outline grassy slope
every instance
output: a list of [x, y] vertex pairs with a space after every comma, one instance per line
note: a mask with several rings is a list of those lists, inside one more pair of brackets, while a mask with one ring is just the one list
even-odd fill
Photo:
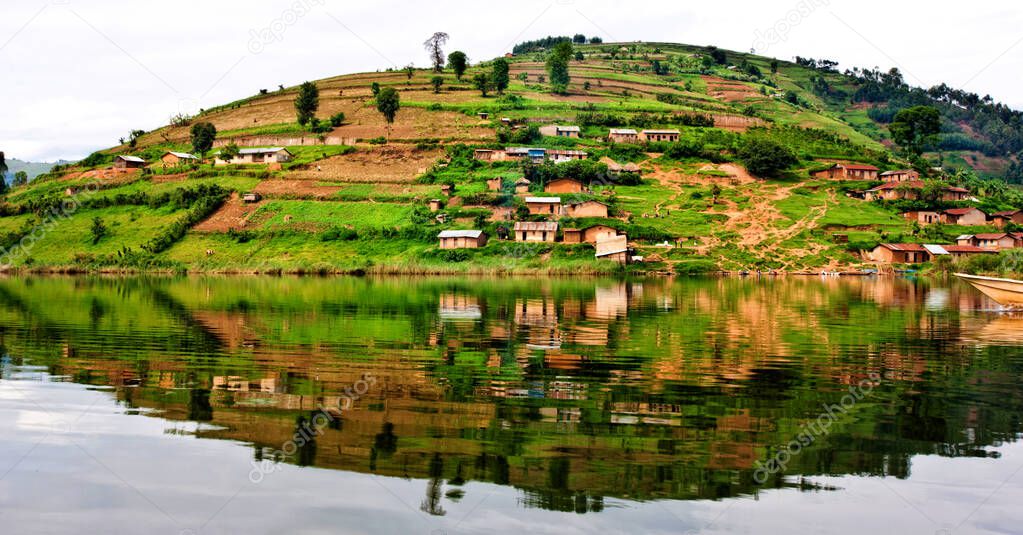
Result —
[[[886, 134], [860, 110], [842, 110], [806, 90], [812, 71], [783, 61], [770, 87], [719, 65], [710, 76], [678, 71], [698, 65], [700, 49], [679, 44], [628, 44], [631, 49], [610, 60], [604, 52], [620, 45], [582, 46], [586, 60], [573, 63], [569, 97], [551, 95], [536, 76], [543, 73], [542, 57], [532, 54], [512, 59], [510, 94], [521, 100], [482, 98], [467, 82], [482, 68], [472, 68], [460, 82], [444, 72], [445, 87], [438, 95], [429, 88], [430, 71], [416, 71], [410, 80], [401, 72], [355, 74], [321, 80], [320, 118], [344, 111], [347, 123], [328, 135], [357, 145], [355, 155], [344, 145], [294, 147], [297, 162], [263, 180], [235, 169], [210, 178], [185, 178], [169, 182], [143, 178], [101, 191], [99, 197], [140, 192], [154, 194], [210, 182], [240, 192], [269, 188], [264, 202], [243, 212], [247, 220], [234, 223], [245, 239], [223, 233], [191, 232], [160, 257], [200, 270], [258, 269], [434, 271], [503, 270], [605, 271], [611, 268], [567, 246], [523, 255], [496, 241], [466, 262], [448, 262], [437, 255], [432, 239], [367, 237], [382, 229], [409, 228], [413, 205], [440, 195], [438, 186], [415, 183], [417, 175], [434, 161], [415, 158], [434, 148], [419, 146], [425, 139], [449, 143], [494, 143], [494, 129], [501, 117], [571, 123], [582, 110], [625, 115], [686, 111], [712, 114], [719, 118], [740, 117], [749, 111], [776, 124], [816, 128], [853, 142], [852, 148], [797, 139], [787, 140], [799, 153], [803, 170], [831, 158], [876, 162]], [[890, 234], [908, 233], [910, 225], [888, 210], [845, 197], [837, 183], [805, 181], [805, 171], [794, 171], [784, 180], [744, 182], [700, 159], [675, 162], [639, 157], [647, 176], [643, 186], [617, 186], [618, 209], [632, 214], [632, 222], [686, 239], [686, 247], [669, 252], [640, 241], [640, 253], [672, 263], [705, 256], [725, 268], [799, 269], [852, 264], [856, 260], [830, 239], [830, 232], [846, 230], [853, 238], [871, 239], [882, 229]], [[69, 265], [78, 253], [99, 255], [139, 246], [181, 215], [164, 208], [120, 207], [84, 211], [57, 225], [29, 252], [32, 265]], [[222, 139], [264, 136], [260, 143], [271, 144], [274, 136], [306, 136], [311, 144], [317, 137], [294, 124], [294, 88], [241, 100], [206, 112], [201, 119], [215, 123]], [[369, 87], [374, 82], [401, 90], [403, 106], [385, 147], [364, 143], [389, 132], [373, 105]], [[134, 152], [155, 159], [164, 149], [188, 150], [188, 127], [167, 127], [143, 136]], [[67, 187], [87, 183], [89, 179], [72, 175], [41, 180], [11, 193], [7, 199], [14, 204], [61, 195]], [[483, 191], [486, 178], [520, 176], [514, 167], [500, 166], [453, 172], [460, 196]], [[601, 151], [607, 128], [587, 127], [578, 147]], [[362, 235], [355, 241], [321, 241], [319, 234], [332, 227], [349, 227]], [[113, 234], [92, 246], [88, 227], [96, 216], [103, 218]], [[26, 215], [0, 218], [0, 232], [16, 232], [34, 218]], [[729, 52], [730, 63], [747, 61], [769, 74], [769, 59]], [[797, 91], [805, 105], [795, 106], [768, 94], [788, 90]], [[674, 65], [676, 73], [656, 76], [648, 69], [653, 59]], [[718, 205], [709, 205], [711, 183], [723, 187]], [[760, 242], [736, 246], [743, 236], [760, 233]], [[471, 227], [471, 216], [449, 223], [457, 229]], [[705, 129], [683, 127], [685, 137], [703, 136]], [[677, 99], [671, 104], [657, 100], [658, 93], [672, 93]], [[479, 111], [492, 112], [489, 121], [477, 118]], [[393, 176], [380, 177], [380, 170], [394, 169]]]

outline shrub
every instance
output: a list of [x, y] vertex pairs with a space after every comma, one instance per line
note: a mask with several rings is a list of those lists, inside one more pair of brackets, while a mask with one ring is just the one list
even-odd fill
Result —
[[750, 137], [740, 147], [736, 153], [751, 174], [762, 177], [776, 177], [784, 170], [798, 162], [798, 158], [791, 150], [777, 142], [770, 139], [759, 137]]

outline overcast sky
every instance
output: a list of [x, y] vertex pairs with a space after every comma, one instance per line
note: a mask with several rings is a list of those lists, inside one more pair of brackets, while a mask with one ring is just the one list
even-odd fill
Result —
[[474, 60], [486, 60], [509, 50], [515, 42], [544, 36], [580, 33], [610, 41], [649, 40], [719, 46], [787, 59], [797, 55], [838, 60], [842, 67], [898, 66], [913, 85], [929, 86], [942, 81], [1023, 108], [1020, 74], [1023, 70], [1023, 7], [1018, 0], [905, 2], [869, 0], [654, 1], [526, 0], [505, 3], [470, 1], [417, 2], [317, 0], [180, 0], [173, 2], [125, 0], [5, 1], [0, 17], [0, 148], [10, 158], [43, 161], [80, 158], [97, 149], [112, 146], [133, 128], [150, 129], [166, 124], [169, 115], [221, 104], [268, 88], [347, 73], [429, 63], [421, 42], [436, 30], [452, 35], [447, 50], [462, 49]]

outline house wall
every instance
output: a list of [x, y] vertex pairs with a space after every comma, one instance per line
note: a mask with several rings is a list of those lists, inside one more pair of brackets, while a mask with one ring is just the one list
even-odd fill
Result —
[[480, 238], [476, 239], [464, 237], [452, 238], [440, 238], [440, 248], [443, 249], [478, 248], [484, 246], [486, 242], [486, 236], [481, 236]]
[[596, 243], [600, 238], [617, 236], [618, 234], [617, 230], [613, 228], [601, 225], [593, 227], [591, 227], [585, 230], [583, 234], [583, 240], [587, 243]]
[[628, 261], [628, 252], [621, 252], [614, 254], [598, 257], [599, 260], [611, 261], [622, 264], [626, 264]]
[[661, 141], [671, 142], [678, 141], [679, 137], [679, 134], [640, 134], [646, 141], [655, 142], [663, 142]]
[[560, 215], [561, 211], [561, 205], [550, 203], [528, 203], [527, 207], [531, 215]]
[[978, 210], [973, 210], [961, 216], [957, 216], [946, 214], [944, 216], [945, 223], [967, 226], [980, 226], [986, 224], [986, 217], [984, 213]]
[[998, 240], [978, 239], [974, 239], [978, 247], [989, 248], [1001, 250], [1014, 248], [1016, 244], [1015, 240], [1010, 236], [1006, 236]]
[[584, 191], [585, 187], [582, 183], [572, 180], [562, 180], [551, 181], [545, 188], [545, 192], [552, 193], [580, 193]]
[[581, 204], [571, 205], [566, 206], [566, 214], [570, 217], [600, 217], [604, 218], [608, 217], [608, 211], [607, 206], [597, 202], [586, 202]]
[[515, 231], [515, 241], [526, 242], [554, 242], [556, 237], [556, 231]]
[[563, 231], [563, 243], [583, 243], [583, 231]]
[[609, 134], [609, 139], [611, 142], [622, 143], [636, 143], [639, 139], [639, 134]]

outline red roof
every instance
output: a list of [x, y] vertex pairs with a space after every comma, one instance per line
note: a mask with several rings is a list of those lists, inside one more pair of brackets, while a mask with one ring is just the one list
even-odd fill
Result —
[[967, 208], [956, 208], [944, 210], [943, 213], [954, 215], [959, 215], [959, 216], [967, 214], [978, 209], [969, 207]]
[[965, 193], [969, 193], [969, 190], [964, 188], [953, 186], [948, 186], [944, 188], [947, 191]]
[[916, 172], [912, 170], [890, 170], [892, 171], [887, 171], [880, 174], [883, 176], [888, 176], [900, 174], [908, 174]]
[[1007, 211], [1004, 211], [991, 214], [995, 217], [1011, 217], [1015, 215], [1021, 211], [1019, 210], [1011, 210]]
[[[911, 180], [913, 181], [893, 182], [888, 182], [880, 185], [867, 191], [874, 191], [891, 190], [900, 188], [919, 189], [923, 189], [925, 186], [925, 182], [918, 180]], [[943, 190], [953, 192], [969, 193], [969, 190], [963, 188], [951, 186], [945, 186]]]
[[883, 243], [879, 246], [887, 248], [893, 251], [912, 252], [926, 252], [926, 249], [920, 244], [911, 244], [907, 243], [897, 244]]
[[998, 240], [1003, 238], [1009, 236], [1008, 234], [1004, 233], [986, 233], [982, 234], [978, 234], [974, 235], [974, 238], [982, 240]]

